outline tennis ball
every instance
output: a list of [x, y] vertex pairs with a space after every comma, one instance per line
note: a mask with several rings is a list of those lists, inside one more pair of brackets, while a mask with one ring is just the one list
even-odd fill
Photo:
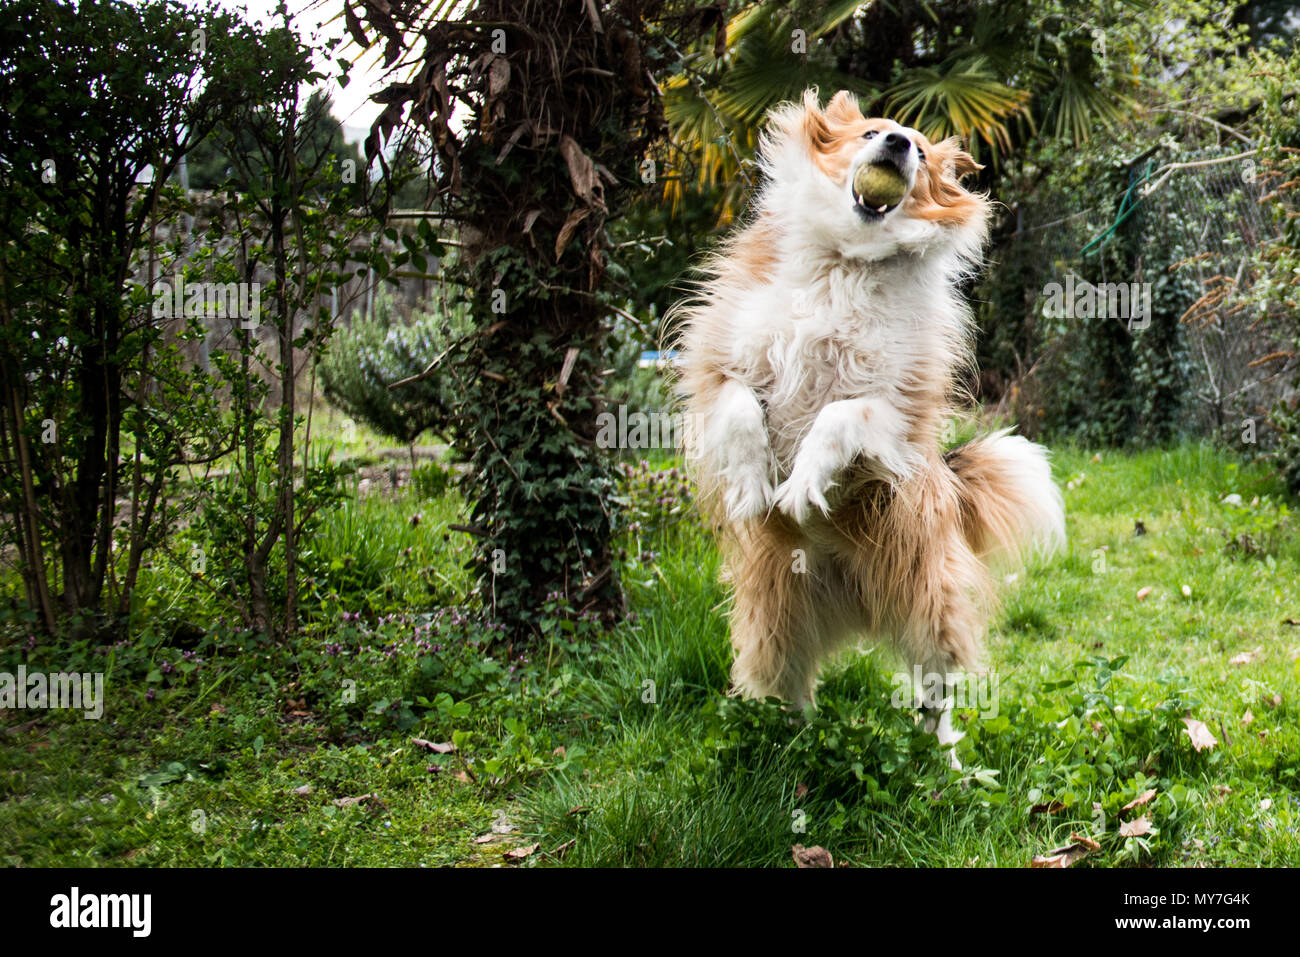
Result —
[[853, 189], [867, 208], [875, 209], [897, 205], [905, 196], [908, 184], [906, 179], [898, 170], [888, 165], [863, 164], [854, 172]]

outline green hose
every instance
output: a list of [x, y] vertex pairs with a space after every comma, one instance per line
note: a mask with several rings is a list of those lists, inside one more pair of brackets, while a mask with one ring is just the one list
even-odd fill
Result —
[[1151, 178], [1151, 162], [1147, 158], [1142, 176], [1135, 178], [1130, 172], [1130, 184], [1120, 205], [1115, 221], [1084, 247], [1081, 252], [1081, 258], [1086, 258], [1093, 252], [1098, 251], [1098, 247], [1104, 244], [1129, 217], [1138, 207], [1144, 197], [1140, 197], [1130, 205], [1130, 201], [1136, 189]]

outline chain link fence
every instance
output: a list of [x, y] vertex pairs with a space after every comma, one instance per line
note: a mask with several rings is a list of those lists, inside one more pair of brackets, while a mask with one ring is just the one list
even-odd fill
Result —
[[[1122, 201], [1113, 189], [1099, 189], [1089, 205], [1072, 209], [1050, 202], [1015, 210], [1016, 228], [993, 252], [993, 271], [1005, 269], [1000, 300], [982, 302], [983, 314], [994, 324], [1002, 322], [999, 313], [1020, 307], [1023, 327], [999, 340], [994, 365], [1006, 371], [1004, 382], [982, 381], [985, 391], [1001, 396], [997, 411], [1014, 414], [1031, 434], [1051, 398], [1052, 383], [1043, 379], [1053, 349], [1070, 348], [1069, 342], [1056, 341], [1044, 322], [1047, 286], [1072, 276], [1092, 284], [1151, 283], [1162, 269], [1184, 281], [1200, 295], [1180, 318], [1183, 379], [1181, 425], [1192, 434], [1211, 436], [1242, 427], [1247, 420], [1260, 420], [1280, 398], [1288, 397], [1298, 360], [1284, 346], [1281, 303], [1260, 304], [1253, 294], [1269, 244], [1279, 236], [1264, 177], [1248, 144], [1238, 144], [1180, 152], [1175, 160], [1153, 152], [1128, 166], [1128, 189]], [[1115, 257], [1100, 256], [1127, 215], [1141, 215], [1143, 242], [1184, 251], [1173, 264], [1139, 252], [1123, 275], [1115, 272]], [[1132, 335], [1141, 335], [1140, 327], [1129, 324]]]

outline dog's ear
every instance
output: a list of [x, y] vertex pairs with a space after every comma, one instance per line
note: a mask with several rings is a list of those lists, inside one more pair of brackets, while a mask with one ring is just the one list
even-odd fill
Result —
[[855, 95], [848, 90], [841, 90], [835, 94], [827, 105], [825, 113], [826, 117], [832, 124], [849, 125], [860, 123], [864, 118]]
[[811, 87], [804, 92], [802, 100], [803, 109], [802, 124], [802, 134], [810, 150], [817, 152], [824, 152], [829, 148], [834, 139], [827, 116], [820, 107], [817, 87]]
[[960, 178], [983, 169], [962, 147], [959, 138], [954, 136], [930, 145], [927, 151], [927, 169], [929, 174], [915, 192], [914, 216], [937, 222], [956, 224], [984, 215], [987, 203], [984, 197], [968, 191], [961, 185]]
[[936, 145], [936, 151], [945, 169], [957, 180], [983, 169], [984, 165], [976, 163], [971, 155], [963, 149], [960, 138], [956, 136], [951, 136]]

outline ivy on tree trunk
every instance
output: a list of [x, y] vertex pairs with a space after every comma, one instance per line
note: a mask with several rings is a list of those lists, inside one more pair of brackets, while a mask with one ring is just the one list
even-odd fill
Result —
[[[472, 507], [468, 532], [476, 537], [477, 591], [486, 610], [516, 638], [527, 638], [547, 601], [610, 620], [626, 607], [610, 546], [615, 527], [610, 469], [595, 443], [609, 333], [602, 292], [611, 246], [606, 228], [642, 185], [639, 168], [646, 150], [666, 132], [659, 92], [652, 77], [675, 50], [663, 31], [696, 25], [701, 19], [692, 8], [682, 17], [669, 16], [662, 1], [600, 3], [595, 0], [478, 0], [458, 19], [423, 24], [417, 39], [422, 67], [412, 82], [394, 83], [374, 98], [386, 106], [365, 143], [367, 158], [385, 164], [382, 148], [398, 125], [412, 124], [428, 132], [434, 144], [436, 185], [443, 221], [456, 223], [462, 250], [443, 275], [473, 312], [475, 328], [438, 359], [430, 373], [449, 377], [455, 399], [442, 429], [468, 467], [463, 488]], [[349, 30], [364, 47], [373, 35], [386, 43], [386, 62], [395, 62], [416, 35], [424, 3], [360, 0], [368, 29], [351, 5], [345, 8]]]

